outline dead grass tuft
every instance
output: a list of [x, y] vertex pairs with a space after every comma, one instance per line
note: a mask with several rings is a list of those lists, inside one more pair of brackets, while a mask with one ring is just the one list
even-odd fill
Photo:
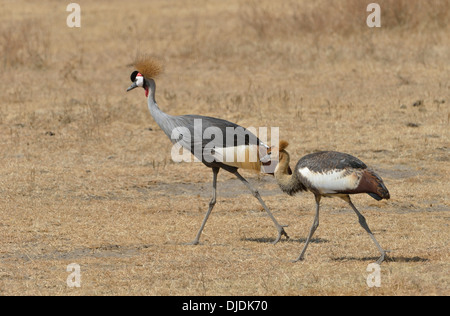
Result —
[[41, 22], [37, 20], [25, 20], [10, 26], [4, 22], [0, 28], [0, 54], [3, 60], [3, 68], [10, 67], [24, 66], [36, 68], [42, 68], [47, 66], [50, 61], [50, 40], [51, 36], [49, 28]]
[[[345, 0], [335, 3], [325, 0], [321, 0], [308, 3], [290, 0], [282, 2], [281, 6], [270, 1], [246, 1], [240, 11], [240, 18], [243, 25], [251, 29], [261, 38], [281, 38], [294, 36], [299, 37], [306, 34], [335, 34], [347, 36], [358, 33], [367, 28], [366, 23], [366, 18], [369, 13], [365, 11], [368, 3], [358, 0]], [[450, 3], [445, 0], [424, 1], [418, 0], [381, 0], [376, 2], [381, 6], [381, 17], [383, 30], [394, 30], [399, 29], [409, 32], [419, 29], [427, 29], [431, 30], [446, 27], [448, 23], [450, 8]]]

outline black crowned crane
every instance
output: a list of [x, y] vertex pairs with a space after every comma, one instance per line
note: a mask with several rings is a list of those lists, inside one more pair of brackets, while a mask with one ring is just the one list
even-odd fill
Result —
[[[353, 204], [350, 198], [350, 194], [367, 193], [376, 200], [389, 199], [390, 195], [381, 178], [373, 171], [369, 169], [361, 160], [348, 154], [331, 151], [325, 151], [309, 154], [301, 158], [292, 173], [289, 169], [290, 156], [286, 150], [288, 143], [285, 141], [281, 141], [278, 148], [279, 156], [279, 162], [275, 169], [275, 177], [282, 191], [290, 195], [303, 191], [310, 191], [315, 195], [316, 207], [316, 212], [313, 224], [311, 228], [305, 244], [299, 256], [295, 261], [303, 260], [305, 252], [312, 237], [319, 224], [319, 205], [322, 197], [339, 197], [348, 203], [357, 215], [361, 226], [365, 229], [375, 244], [381, 254], [377, 262], [379, 264], [385, 259], [385, 251], [379, 244], [368, 226], [364, 217], [356, 208]], [[276, 150], [271, 153], [275, 154]]]
[[[219, 170], [223, 169], [235, 175], [250, 191], [258, 200], [274, 223], [278, 232], [278, 236], [273, 243], [277, 243], [283, 235], [289, 238], [284, 229], [285, 225], [280, 225], [276, 220], [260, 196], [259, 192], [238, 172], [238, 168], [261, 171], [263, 157], [268, 158], [267, 151], [268, 146], [263, 143], [253, 134], [246, 129], [232, 122], [216, 118], [197, 115], [188, 115], [174, 116], [164, 113], [158, 106], [155, 100], [155, 83], [154, 78], [162, 72], [161, 64], [153, 58], [146, 56], [140, 56], [134, 64], [136, 70], [131, 75], [132, 84], [126, 91], [142, 86], [148, 99], [148, 108], [155, 121], [173, 143], [178, 144], [192, 153], [199, 160], [213, 171], [212, 198], [209, 203], [209, 207], [198, 232], [191, 244], [198, 244], [202, 232], [210, 214], [216, 202], [216, 183]], [[202, 137], [207, 134], [212, 137]], [[271, 164], [266, 159], [265, 164]]]

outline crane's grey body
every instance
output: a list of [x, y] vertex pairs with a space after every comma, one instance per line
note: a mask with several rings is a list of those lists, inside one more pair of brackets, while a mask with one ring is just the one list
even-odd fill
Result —
[[[227, 146], [227, 128], [233, 129], [235, 134], [237, 134], [237, 141], [232, 139], [232, 146], [246, 145], [265, 146], [256, 136], [244, 128], [234, 123], [220, 119], [206, 116], [194, 115], [172, 116], [160, 110], [155, 100], [155, 83], [153, 79], [144, 78], [145, 81], [144, 86], [148, 92], [148, 108], [155, 121], [173, 143], [178, 143], [184, 148], [189, 150], [193, 155], [208, 167], [212, 168], [213, 174], [213, 187], [212, 198], [205, 216], [200, 228], [194, 240], [191, 244], [198, 244], [202, 231], [213, 208], [216, 202], [216, 196], [217, 178], [220, 168], [224, 169], [232, 173], [245, 184], [251, 192], [258, 200], [274, 223], [279, 234], [273, 243], [277, 243], [283, 234], [289, 238], [284, 229], [285, 226], [278, 223], [260, 196], [259, 192], [250, 185], [247, 180], [238, 173], [238, 165], [219, 159], [220, 151], [214, 151], [214, 148], [223, 148]], [[206, 139], [203, 136], [208, 129], [213, 132], [217, 132], [214, 138]], [[213, 148], [209, 152], [204, 150], [207, 145]], [[134, 82], [128, 91], [137, 86]], [[216, 136], [221, 133], [221, 137]], [[207, 155], [212, 152], [210, 156]]]
[[[155, 85], [153, 80], [148, 80], [152, 94], [148, 99], [148, 108], [155, 121], [171, 141], [180, 145], [191, 152], [196, 158], [210, 168], [215, 167], [222, 168], [230, 172], [235, 172], [238, 168], [232, 164], [228, 163], [221, 153], [218, 149], [248, 145], [269, 147], [262, 143], [255, 135], [245, 128], [237, 124], [221, 119], [209, 116], [195, 115], [182, 115], [178, 116], [170, 115], [162, 111], [158, 106], [155, 100]], [[206, 130], [209, 135], [205, 137]], [[205, 150], [207, 146], [210, 150]]]
[[[162, 111], [158, 106], [155, 100], [155, 85], [153, 80], [147, 80], [152, 94], [148, 98], [148, 108], [155, 121], [169, 138], [174, 143], [180, 144], [183, 148], [187, 149], [199, 160], [209, 167], [217, 167], [225, 169], [233, 173], [237, 168], [226, 163], [222, 158], [219, 151], [212, 150], [213, 154], [209, 151], [204, 150], [206, 146], [213, 148], [224, 148], [231, 146], [253, 145], [257, 146], [261, 145], [268, 148], [268, 146], [264, 144], [251, 132], [240, 125], [221, 119], [207, 116], [195, 115], [172, 116]], [[205, 131], [209, 131], [209, 137], [205, 137]]]

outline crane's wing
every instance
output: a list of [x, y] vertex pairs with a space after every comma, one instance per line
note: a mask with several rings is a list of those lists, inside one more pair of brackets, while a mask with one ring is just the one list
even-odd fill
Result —
[[358, 186], [363, 172], [367, 167], [362, 161], [348, 154], [330, 151], [323, 151], [310, 154], [301, 158], [297, 164], [295, 171], [303, 183], [304, 180], [313, 191], [317, 191], [323, 194], [335, 194], [341, 192], [353, 191]]
[[348, 154], [331, 151], [321, 151], [304, 156], [298, 161], [295, 172], [303, 182], [308, 184], [307, 186], [314, 191], [318, 191], [322, 194], [335, 194], [341, 192], [345, 192], [353, 190], [357, 187], [362, 175], [361, 171], [368, 167], [359, 159]]
[[390, 198], [389, 192], [380, 177], [366, 166], [362, 161], [355, 157], [348, 154], [338, 152], [328, 151], [326, 152], [319, 152], [308, 155], [300, 159], [296, 167], [297, 175], [308, 184], [310, 188], [324, 194], [344, 194], [367, 193], [372, 197], [378, 200]]
[[322, 151], [306, 155], [299, 160], [297, 167], [307, 167], [310, 171], [318, 173], [322, 173], [326, 171], [334, 170], [339, 171], [350, 168], [355, 169], [366, 169], [367, 167], [362, 161], [355, 157], [351, 155], [344, 153], [332, 151]]
[[260, 157], [262, 157], [268, 146], [262, 143], [252, 131], [232, 122], [216, 118], [196, 115], [186, 115], [182, 116], [172, 116], [172, 121], [174, 133], [169, 136], [173, 142], [178, 144], [187, 149], [199, 160], [205, 163], [219, 162], [232, 167], [250, 169], [256, 170], [260, 171], [261, 166]]

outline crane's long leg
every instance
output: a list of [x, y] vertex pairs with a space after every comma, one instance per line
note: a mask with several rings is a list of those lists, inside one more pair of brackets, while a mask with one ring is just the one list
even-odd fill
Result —
[[258, 191], [254, 188], [251, 185], [246, 179], [239, 174], [237, 170], [236, 171], [232, 173], [244, 183], [247, 187], [252, 193], [254, 197], [256, 197], [274, 223], [277, 229], [278, 233], [276, 240], [272, 243], [275, 244], [281, 239], [282, 235], [286, 236], [289, 240], [289, 237], [283, 228], [288, 226], [286, 225], [280, 225], [270, 211], [262, 199]]
[[359, 220], [360, 225], [364, 228], [371, 238], [375, 244], [381, 254], [381, 257], [375, 262], [380, 265], [382, 261], [383, 262], [386, 255], [386, 251], [382, 248], [375, 238], [373, 234], [368, 226], [365, 218], [356, 208], [353, 204], [349, 196], [348, 195], [345, 197], [341, 197], [346, 201], [347, 201], [357, 215]]
[[205, 225], [212, 210], [216, 202], [216, 188], [217, 178], [220, 168], [216, 167], [212, 167], [213, 173], [213, 184], [212, 198], [209, 203], [209, 207], [207, 212], [204, 218], [200, 228], [195, 238], [190, 244], [195, 245], [199, 244], [199, 240]]
[[304, 255], [312, 237], [314, 233], [319, 225], [319, 208], [321, 197], [320, 195], [315, 195], [316, 205], [316, 212], [315, 217], [305, 244], [303, 248], [301, 253], [297, 259], [292, 262], [296, 262], [304, 259]]

